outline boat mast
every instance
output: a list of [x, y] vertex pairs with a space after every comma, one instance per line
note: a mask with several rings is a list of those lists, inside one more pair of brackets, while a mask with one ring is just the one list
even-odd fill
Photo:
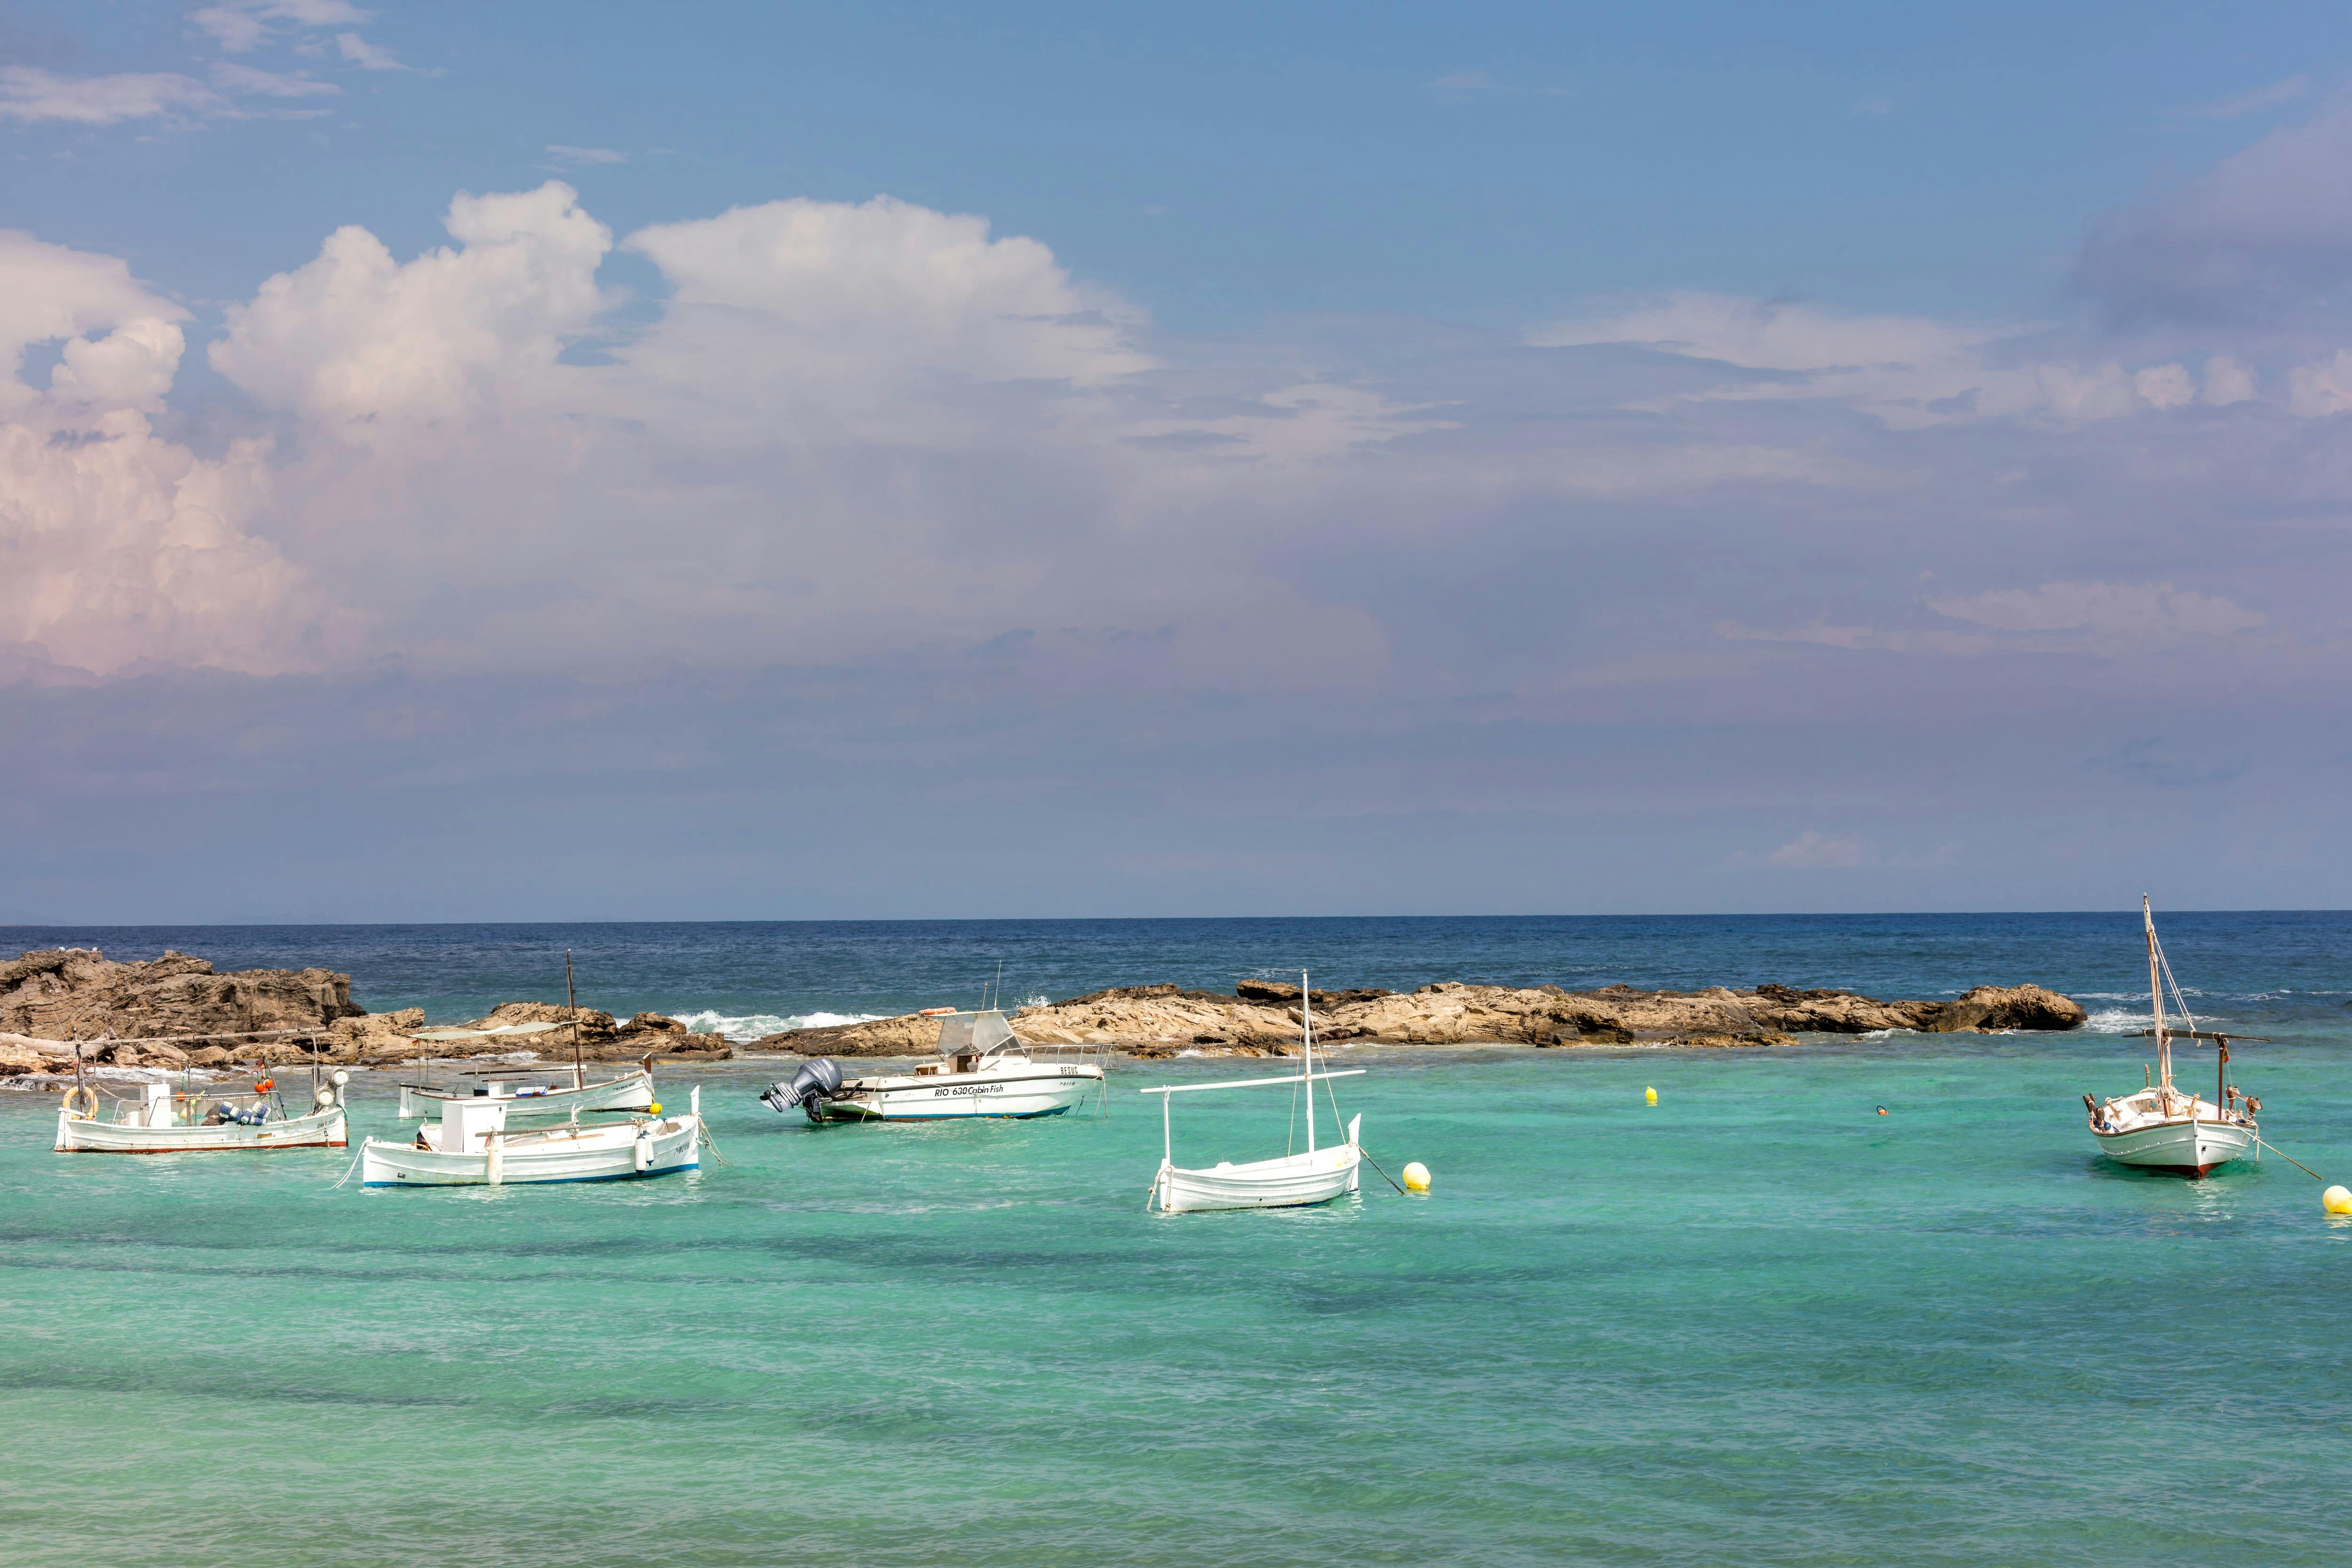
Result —
[[575, 1058], [575, 1089], [584, 1089], [584, 1068], [582, 1058], [575, 995], [573, 983], [572, 958], [571, 950], [566, 950], [567, 1007], [570, 1016], [572, 1038]]
[[2159, 959], [2148, 896], [2143, 894], [2143, 915], [2150, 978], [2153, 1021], [2158, 1060], [2158, 1081], [2163, 1089], [2169, 1090], [2172, 1085], [2172, 1074], [2159, 972]]
[[1312, 1097], [1313, 1053], [1311, 1010], [1311, 993], [1308, 986], [1308, 973], [1302, 970], [1301, 985], [1303, 1034], [1305, 1055], [1305, 1085], [1307, 1112], [1308, 1151], [1310, 1155], [1316, 1152], [1315, 1127], [1315, 1109]]

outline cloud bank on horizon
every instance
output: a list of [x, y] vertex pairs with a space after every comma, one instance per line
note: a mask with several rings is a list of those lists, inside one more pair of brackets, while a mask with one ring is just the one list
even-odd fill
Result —
[[[1483, 326], [1332, 315], [1182, 332], [1035, 235], [897, 196], [765, 198], [618, 230], [565, 178], [455, 191], [425, 245], [413, 211], [332, 228], [307, 258], [201, 303], [163, 268], [21, 230], [0, 243], [0, 706], [47, 744], [13, 803], [21, 822], [179, 791], [248, 803], [370, 794], [394, 816], [455, 799], [489, 838], [553, 787], [609, 835], [698, 815], [757, 837], [762, 778], [824, 816], [829, 843], [686, 849], [667, 826], [646, 852], [557, 878], [558, 912], [928, 912], [902, 889], [877, 900], [856, 868], [942, 863], [926, 833], [1070, 849], [1074, 877], [1024, 873], [1025, 909], [1748, 907], [2094, 901], [2063, 889], [2143, 864], [2135, 842], [2188, 831], [2225, 870], [2196, 882], [2218, 901], [2325, 902], [2341, 858], [2311, 858], [2338, 761], [2308, 716], [2339, 713], [2352, 402], [2352, 99], [2294, 80], [2200, 112], [2285, 116], [2189, 180], [2086, 214], [2063, 286], [2005, 320], [1677, 282]], [[236, 0], [186, 18], [219, 57], [202, 73], [0, 71], [0, 117], [95, 129], [312, 104], [402, 62], [344, 0]], [[956, 912], [994, 912], [981, 861], [959, 858], [941, 895]], [[520, 151], [579, 171], [623, 166], [627, 153], [540, 138]], [[459, 912], [408, 885], [326, 913]], [[415, 871], [467, 885], [482, 841], [461, 834]], [[70, 889], [63, 847], [18, 862], [26, 888]], [[652, 910], [610, 901], [613, 875], [653, 883]], [[357, 874], [402, 878], [401, 855], [360, 856]], [[288, 909], [247, 889], [218, 911]], [[2249, 764], [2273, 805], [2243, 802]]]

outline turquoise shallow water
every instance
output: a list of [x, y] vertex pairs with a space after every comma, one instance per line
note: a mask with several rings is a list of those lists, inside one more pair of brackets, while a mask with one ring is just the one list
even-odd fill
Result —
[[[1899, 1039], [1736, 1052], [1354, 1053], [1376, 1072], [1339, 1086], [1381, 1163], [1427, 1162], [1437, 1189], [1290, 1213], [1152, 1217], [1141, 1210], [1160, 1131], [1139, 1084], [1235, 1074], [1230, 1061], [1121, 1070], [1107, 1121], [813, 1130], [752, 1102], [766, 1072], [747, 1063], [701, 1079], [725, 1167], [647, 1184], [427, 1193], [331, 1189], [344, 1155], [56, 1157], [48, 1100], [0, 1095], [0, 1426], [7, 1435], [0, 1528], [10, 1563], [143, 1564], [1428, 1563], [2057, 1564], [2352, 1562], [2346, 1315], [2352, 1224], [2323, 1216], [2313, 1180], [2276, 1161], [2199, 1184], [2119, 1172], [2092, 1156], [2075, 1097], [2138, 1082], [2134, 1042], [2079, 1037]], [[2335, 1179], [2352, 1177], [2344, 1044], [2316, 1035], [2239, 1065], [2281, 1143]], [[1179, 1157], [1246, 1157], [1281, 1148], [1286, 1100], [1272, 1089], [1181, 1106]], [[384, 1088], [362, 1080], [359, 1125], [390, 1130]]]

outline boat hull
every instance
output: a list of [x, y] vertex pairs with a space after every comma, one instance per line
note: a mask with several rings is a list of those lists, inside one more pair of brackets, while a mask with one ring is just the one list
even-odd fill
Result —
[[299, 1117], [252, 1125], [236, 1123], [158, 1126], [131, 1125], [75, 1117], [60, 1110], [55, 1149], [61, 1152], [158, 1153], [208, 1152], [267, 1151], [310, 1147], [346, 1147], [347, 1142], [346, 1109], [339, 1104]]
[[1060, 1114], [1080, 1102], [1102, 1082], [1099, 1069], [1090, 1064], [1077, 1067], [1031, 1067], [1016, 1072], [952, 1075], [880, 1081], [876, 1087], [861, 1089], [853, 1084], [843, 1095], [826, 1100], [817, 1108], [818, 1120], [840, 1121], [903, 1121], [988, 1118], [1026, 1119]]
[[1161, 1213], [1313, 1205], [1359, 1191], [1361, 1152], [1353, 1142], [1308, 1153], [1241, 1164], [1224, 1164], [1206, 1169], [1184, 1169], [1163, 1163], [1155, 1185], [1154, 1199]]
[[[655, 1103], [651, 1074], [641, 1071], [622, 1079], [587, 1084], [580, 1089], [553, 1089], [542, 1094], [498, 1097], [508, 1100], [509, 1115], [567, 1116], [574, 1110], [645, 1110]], [[445, 1103], [454, 1100], [492, 1098], [402, 1085], [397, 1117], [404, 1121], [438, 1117]]]
[[2252, 1128], [2221, 1121], [2199, 1120], [2165, 1122], [2113, 1132], [2093, 1130], [2101, 1151], [2108, 1158], [2130, 1166], [2200, 1177], [2221, 1165], [2244, 1157], [2252, 1152], [2257, 1133]]
[[635, 1149], [640, 1131], [630, 1124], [551, 1129], [503, 1139], [496, 1172], [486, 1150], [447, 1152], [370, 1138], [363, 1142], [361, 1158], [363, 1186], [420, 1186], [538, 1184], [640, 1179], [698, 1168], [699, 1117], [690, 1114], [646, 1123], [647, 1149], [641, 1163]]

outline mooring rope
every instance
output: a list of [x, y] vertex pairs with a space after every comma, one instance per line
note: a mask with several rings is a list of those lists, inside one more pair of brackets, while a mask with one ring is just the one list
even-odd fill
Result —
[[2267, 1149], [2317, 1180], [2325, 1184], [2326, 1179], [2270, 1143], [2257, 1134], [2253, 1140], [2257, 1145]]

